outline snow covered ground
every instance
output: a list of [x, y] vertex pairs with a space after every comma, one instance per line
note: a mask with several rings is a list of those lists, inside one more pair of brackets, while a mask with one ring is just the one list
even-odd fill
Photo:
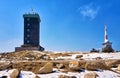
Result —
[[[84, 75], [87, 73], [96, 73], [98, 75], [97, 78], [120, 78], [120, 74], [116, 73], [112, 71], [107, 70], [99, 71], [89, 71], [85, 70], [84, 72], [72, 72], [64, 73], [60, 72], [57, 70], [56, 69], [54, 73], [44, 74], [35, 74], [29, 71], [21, 71], [21, 78], [35, 78], [36, 75], [40, 77], [41, 78], [57, 78], [61, 75], [71, 76], [75, 76], [77, 78], [84, 78]], [[5, 71], [0, 71], [0, 77], [4, 76], [8, 76], [8, 78], [10, 78], [9, 75], [10, 75], [8, 71], [7, 73], [7, 70], [3, 70]]]
[[[29, 71], [21, 71], [21, 73], [20, 78], [35, 78], [36, 75], [33, 73]], [[10, 72], [7, 70], [2, 70], [4, 71], [0, 71], [0, 78], [3, 76], [7, 76], [7, 78], [10, 78]]]
[[98, 57], [101, 57], [103, 59], [120, 59], [120, 52], [116, 53], [84, 53], [86, 54], [82, 53], [77, 53], [73, 54], [70, 56], [66, 56], [62, 57], [62, 56], [56, 58], [59, 59], [76, 59], [76, 56], [79, 55], [83, 55], [82, 59], [88, 60], [92, 60]]
[[99, 76], [96, 78], [120, 78], [120, 74], [118, 74], [114, 72], [108, 70], [100, 71], [89, 71], [85, 70], [84, 72], [79, 72], [81, 73], [76, 72], [72, 72], [64, 73], [57, 71], [53, 73], [47, 74], [36, 74], [41, 78], [57, 78], [61, 75], [71, 76], [75, 76], [77, 78], [84, 78], [85, 74], [88, 73], [95, 73]]
[[[35, 78], [36, 75], [40, 77], [41, 78], [57, 78], [61, 75], [74, 76], [77, 78], [84, 78], [84, 77], [86, 73], [90, 73], [95, 72], [98, 76], [95, 78], [120, 78], [120, 74], [118, 73], [116, 73], [112, 71], [107, 70], [99, 71], [87, 71], [87, 70], [80, 72], [71, 72], [63, 73], [59, 71], [57, 70], [59, 69], [55, 69], [52, 71], [56, 71], [55, 72], [47, 74], [35, 74], [29, 71], [21, 71], [21, 75], [22, 77], [20, 78]], [[65, 60], [70, 59], [71, 59], [75, 60], [77, 55], [82, 55], [84, 56], [80, 58], [87, 60], [92, 60], [98, 57], [101, 57], [103, 59], [120, 59], [120, 52], [116, 53], [74, 53], [70, 55], [72, 56], [63, 56], [65, 57], [60, 56], [55, 59], [67, 59]], [[3, 76], [8, 76], [8, 78], [10, 78], [9, 75], [10, 75], [8, 71], [6, 70], [2, 70], [4, 71], [0, 71], [0, 78]]]
[[120, 59], [120, 52], [116, 53], [96, 53], [84, 54], [82, 58], [85, 59], [93, 59], [99, 57], [101, 57], [103, 59]]

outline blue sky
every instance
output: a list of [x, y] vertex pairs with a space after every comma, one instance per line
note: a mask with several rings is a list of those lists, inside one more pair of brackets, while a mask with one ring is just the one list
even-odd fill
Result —
[[23, 43], [23, 14], [26, 13], [30, 12], [31, 8], [35, 8], [34, 9], [35, 12], [39, 13], [41, 19], [40, 40], [41, 46], [45, 47], [46, 50], [51, 51], [84, 51], [82, 52], [88, 51], [94, 48], [100, 49], [102, 46], [103, 41], [104, 43], [104, 24], [106, 24], [108, 29], [108, 34], [109, 42], [110, 40], [113, 44], [113, 48], [116, 50], [120, 50], [120, 30], [120, 14], [120, 0], [10, 0], [1, 0], [0, 3], [0, 52], [3, 51], [14, 51], [14, 48], [17, 47], [21, 46]]

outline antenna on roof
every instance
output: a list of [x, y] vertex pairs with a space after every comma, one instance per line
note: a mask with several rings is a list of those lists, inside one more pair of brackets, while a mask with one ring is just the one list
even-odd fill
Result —
[[31, 13], [34, 14], [34, 10], [35, 9], [31, 8]]

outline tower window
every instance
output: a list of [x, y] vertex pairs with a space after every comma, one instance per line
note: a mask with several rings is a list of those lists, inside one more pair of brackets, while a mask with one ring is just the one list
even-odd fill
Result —
[[30, 26], [29, 22], [27, 25], [28, 26]]
[[30, 43], [29, 39], [28, 41], [27, 39], [27, 43]]
[[28, 35], [27, 33], [27, 37], [30, 37], [29, 33]]
[[30, 32], [30, 29], [27, 29], [27, 32]]
[[26, 36], [25, 39], [26, 40], [27, 40]]
[[27, 21], [31, 20], [29, 19], [31, 18], [27, 18]]

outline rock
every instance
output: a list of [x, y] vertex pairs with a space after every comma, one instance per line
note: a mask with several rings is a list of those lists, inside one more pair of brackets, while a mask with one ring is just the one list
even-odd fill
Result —
[[65, 75], [61, 75], [57, 78], [67, 78], [69, 77]]
[[41, 54], [41, 59], [46, 60], [51, 60], [50, 56], [46, 55], [48, 54], [43, 54], [42, 56]]
[[112, 67], [116, 67], [119, 63], [120, 65], [120, 60], [106, 60], [105, 62], [108, 67], [111, 68]]
[[69, 71], [66, 69], [59, 69], [60, 72], [67, 73]]
[[79, 62], [77, 61], [72, 61], [74, 62], [69, 62], [69, 66], [70, 70], [75, 71], [79, 71], [80, 69]]
[[120, 71], [120, 65], [119, 63], [117, 70]]
[[61, 75], [57, 78], [78, 78], [74, 76], [73, 76]]
[[87, 62], [85, 66], [85, 69], [95, 71], [99, 69], [104, 69], [104, 70], [108, 69], [108, 68], [104, 62], [100, 61], [89, 61], [91, 62]]
[[86, 73], [84, 76], [84, 78], [95, 78], [99, 76], [94, 72], [90, 73]]
[[76, 55], [76, 59], [78, 59], [84, 56], [82, 55]]
[[86, 62], [85, 60], [81, 60], [80, 62], [79, 60], [79, 65], [81, 68], [85, 68]]
[[35, 78], [40, 78], [40, 77], [36, 75]]
[[53, 63], [48, 62], [47, 64], [46, 64], [41, 68], [40, 69], [38, 72], [40, 74], [44, 74], [51, 73], [53, 70]]
[[102, 57], [97, 57], [94, 59], [98, 60], [102, 59]]
[[13, 70], [9, 70], [8, 73], [10, 74], [10, 78], [17, 78], [19, 74], [19, 70], [17, 69], [11, 69]]
[[59, 69], [61, 69], [65, 68], [64, 64], [58, 64], [55, 66]]

